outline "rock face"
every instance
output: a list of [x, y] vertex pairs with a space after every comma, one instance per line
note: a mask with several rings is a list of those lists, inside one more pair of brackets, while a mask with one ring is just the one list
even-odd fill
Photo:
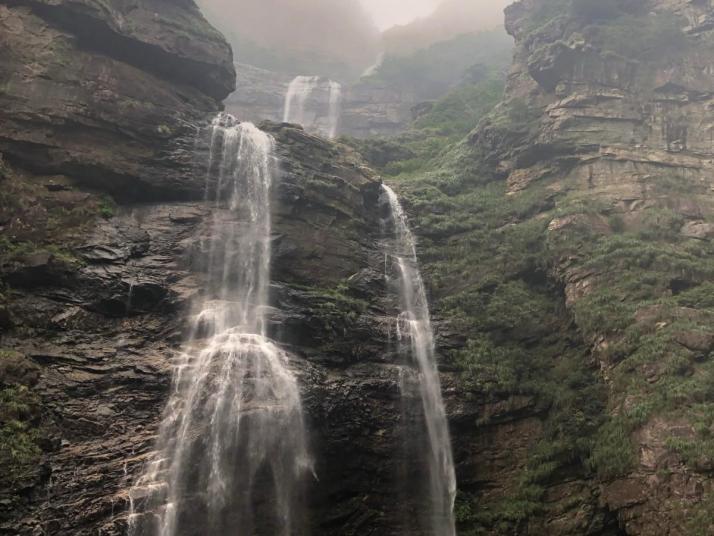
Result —
[[[197, 241], [210, 226], [213, 204], [200, 201], [156, 201], [120, 206], [113, 217], [95, 223], [91, 232], [75, 237], [69, 259], [66, 254], [40, 253], [17, 257], [4, 264], [3, 279], [8, 288], [5, 303], [13, 327], [2, 335], [2, 345], [13, 349], [34, 371], [34, 392], [41, 398], [44, 444], [37, 472], [29, 474], [3, 497], [0, 527], [10, 534], [34, 534], [41, 531], [59, 535], [122, 534], [126, 526], [127, 492], [152, 450], [171, 378], [171, 359], [181, 348], [191, 299], [203, 290]], [[263, 127], [276, 138], [282, 170], [274, 194], [274, 266], [271, 290], [271, 336], [298, 358], [293, 364], [300, 380], [317, 479], [308, 486], [311, 531], [321, 534], [403, 534], [409, 508], [418, 508], [399, 494], [398, 475], [405, 458], [401, 449], [404, 413], [399, 388], [400, 377], [411, 368], [402, 366], [390, 340], [397, 299], [385, 288], [379, 180], [349, 151], [290, 127], [267, 123]]]
[[0, 3], [0, 40], [4, 52], [0, 61], [0, 149], [7, 159], [41, 173], [73, 175], [91, 185], [122, 196], [146, 198], [167, 191], [177, 198], [194, 195], [191, 162], [189, 150], [198, 124], [219, 107], [218, 103], [233, 90], [235, 79], [229, 45], [203, 18], [192, 1], [143, 0], [131, 3], [94, 1], [32, 0]]
[[243, 120], [255, 123], [265, 120], [277, 122], [282, 121], [285, 97], [292, 77], [284, 74], [259, 68], [245, 64], [236, 64], [237, 81], [235, 90], [225, 101], [226, 111]]
[[[395, 135], [405, 130], [414, 118], [414, 108], [419, 102], [415, 94], [392, 88], [387, 84], [367, 80], [344, 85], [339, 104], [339, 121], [338, 134], [360, 138]], [[264, 120], [279, 121], [283, 119], [286, 92], [293, 77], [243, 64], [236, 64], [237, 80], [236, 90], [225, 101], [226, 111], [245, 121], [258, 122]], [[312, 108], [326, 111], [330, 109], [329, 91], [317, 91], [313, 97]]]
[[[714, 220], [712, 126], [713, 9], [710, 2], [660, 0], [604, 3], [550, 0], [521, 0], [507, 9], [506, 27], [516, 40], [516, 52], [504, 100], [458, 148], [444, 178], [404, 188], [411, 201], [439, 314], [447, 318], [456, 332], [454, 366], [462, 372], [453, 382], [452, 415], [462, 502], [459, 511], [462, 531], [477, 534], [574, 534], [683, 535], [712, 533], [711, 412], [711, 302], [707, 301], [712, 273], [711, 224]], [[429, 217], [418, 215], [429, 206]]]
[[356, 83], [347, 89], [344, 99], [340, 134], [361, 138], [380, 136], [393, 136], [402, 132], [409, 126], [414, 119], [413, 108], [420, 102], [415, 94], [392, 88], [387, 85], [366, 80]]
[[[677, 0], [638, 0], [615, 5], [563, 0], [521, 0], [508, 9], [507, 27], [518, 43], [504, 101], [445, 160], [443, 172], [403, 188], [417, 234], [434, 308], [460, 491], [456, 514], [463, 534], [573, 535], [690, 535], [711, 533], [714, 346], [712, 148], [714, 13], [709, 2]], [[127, 490], [151, 452], [169, 387], [171, 357], [180, 351], [188, 302], [203, 290], [196, 241], [205, 233], [212, 207], [203, 201], [205, 162], [199, 128], [233, 84], [228, 50], [188, 1], [134, 3], [26, 1], [0, 3], [0, 152], [0, 432], [0, 449], [0, 531], [8, 534], [119, 535], [126, 529]], [[401, 364], [391, 341], [396, 303], [385, 285], [378, 178], [352, 152], [287, 125], [266, 122], [262, 127], [276, 138], [282, 173], [275, 189], [271, 335], [295, 355], [318, 479], [307, 492], [312, 534], [403, 536], [420, 505], [395, 485], [408, 466], [401, 435], [406, 412], [399, 393], [400, 376], [411, 371]], [[354, 101], [378, 118], [353, 128], [367, 135], [403, 121], [379, 103], [392, 99], [355, 92]], [[277, 102], [281, 81], [273, 80], [270, 99], [245, 103], [266, 111]], [[102, 193], [122, 194], [116, 207]]]
[[[230, 49], [189, 1], [25, 1], [0, 3], [0, 155], [0, 521], [0, 531], [7, 534], [116, 535], [125, 533], [129, 489], [153, 449], [170, 383], [172, 358], [182, 346], [189, 302], [203, 289], [196, 243], [208, 229], [213, 206], [203, 201], [207, 158], [204, 126], [234, 85]], [[398, 381], [408, 372], [391, 341], [397, 300], [385, 287], [379, 179], [351, 152], [289, 126], [267, 123], [263, 127], [275, 137], [282, 167], [274, 199], [274, 271], [271, 290], [272, 337], [292, 352], [300, 381], [317, 479], [309, 484], [308, 495], [311, 531], [322, 534], [403, 534], [420, 506], [398, 488], [399, 475], [409, 463], [401, 446], [405, 416]]]

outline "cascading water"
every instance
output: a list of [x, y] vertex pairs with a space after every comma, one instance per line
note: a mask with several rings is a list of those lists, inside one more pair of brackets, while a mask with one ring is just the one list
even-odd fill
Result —
[[305, 125], [306, 121], [306, 104], [320, 80], [318, 76], [298, 76], [293, 79], [289, 85], [285, 98], [283, 121], [288, 122]]
[[329, 81], [329, 102], [328, 125], [327, 123], [328, 131], [328, 135], [330, 139], [334, 139], [337, 135], [338, 131], [341, 112], [342, 88], [340, 84], [333, 81]]
[[430, 532], [433, 536], [455, 536], [455, 531], [453, 510], [456, 491], [456, 480], [448, 425], [442, 397], [440, 381], [436, 363], [434, 340], [425, 288], [418, 266], [415, 240], [409, 228], [406, 215], [394, 191], [383, 184], [384, 196], [389, 204], [391, 219], [393, 224], [394, 240], [390, 255], [399, 288], [400, 313], [397, 319], [397, 338], [405, 346], [418, 371], [417, 387], [427, 435], [428, 452], [424, 453], [429, 474], [428, 491], [428, 506], [431, 511], [427, 513]]
[[156, 454], [130, 492], [131, 510], [128, 524], [130, 536], [258, 535], [289, 536], [303, 533], [299, 526], [300, 484], [311, 467], [298, 384], [289, 367], [289, 355], [266, 338], [265, 313], [267, 309], [271, 251], [271, 220], [270, 205], [273, 159], [273, 139], [249, 123], [237, 123], [230, 115], [222, 114], [213, 121], [207, 193], [215, 202], [212, 225], [202, 247], [206, 276], [203, 299], [196, 304], [188, 341], [175, 367], [172, 390], [159, 435]]
[[283, 121], [302, 125], [306, 130], [327, 136], [331, 139], [337, 137], [341, 113], [342, 93], [342, 86], [337, 82], [316, 76], [296, 76], [289, 85], [285, 98]]

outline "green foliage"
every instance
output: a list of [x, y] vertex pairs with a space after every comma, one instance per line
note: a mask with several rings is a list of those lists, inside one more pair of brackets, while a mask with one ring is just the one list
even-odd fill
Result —
[[0, 481], [6, 485], [11, 484], [34, 469], [41, 455], [39, 444], [41, 433], [36, 420], [36, 414], [39, 400], [26, 386], [17, 385], [0, 388], [0, 475]]
[[433, 136], [456, 137], [460, 138], [473, 129], [474, 125], [492, 109], [494, 105], [501, 97], [504, 87], [503, 81], [495, 73], [491, 73], [485, 80], [472, 84], [459, 85], [437, 101], [428, 113], [416, 120], [414, 128], [431, 130]]
[[355, 324], [368, 308], [368, 303], [362, 299], [352, 295], [348, 282], [344, 281], [333, 288], [319, 288], [297, 285], [293, 286], [303, 291], [310, 303], [310, 309], [314, 312], [313, 319], [321, 323], [323, 332], [333, 337], [340, 339], [345, 335], [346, 331], [355, 325]]
[[365, 79], [365, 83], [386, 84], [397, 89], [417, 92], [420, 99], [433, 99], [444, 95], [449, 89], [463, 81], [465, 77], [474, 79], [474, 65], [479, 65], [502, 72], [510, 61], [512, 41], [501, 29], [471, 34], [464, 34], [417, 51], [409, 56], [388, 55], [373, 75]]
[[454, 145], [466, 135], [495, 105], [501, 97], [504, 85], [498, 73], [491, 71], [486, 79], [474, 84], [469, 83], [458, 86], [434, 103], [430, 110], [417, 119], [408, 132], [394, 138], [388, 139], [356, 140], [343, 138], [344, 141], [359, 151], [375, 167], [390, 177], [420, 175], [428, 171], [446, 168], [454, 158]]
[[605, 21], [612, 20], [627, 14], [639, 13], [643, 13], [647, 3], [643, 0], [573, 0], [572, 5], [572, 12], [576, 17], [580, 17], [588, 21]]
[[[565, 470], [577, 469], [606, 481], [627, 475], [639, 460], [632, 437], [656, 416], [690, 422], [697, 436], [672, 439], [668, 445], [694, 468], [711, 454], [714, 407], [714, 362], [711, 349], [692, 350], [682, 343], [682, 334], [695, 334], [704, 340], [714, 329], [714, 243], [684, 239], [680, 231], [687, 218], [678, 201], [705, 194], [701, 186], [664, 170], [640, 180], [647, 204], [626, 214], [617, 202], [597, 192], [575, 188], [556, 173], [539, 178], [522, 191], [512, 192], [493, 175], [494, 151], [524, 146], [540, 128], [540, 112], [518, 97], [502, 103], [479, 117], [485, 127], [461, 143], [444, 125], [453, 124], [464, 101], [454, 97], [433, 119], [419, 118], [411, 134], [395, 141], [410, 149], [412, 156], [392, 159], [383, 169], [402, 197], [419, 240], [419, 256], [439, 315], [467, 341], [462, 348], [445, 357], [460, 375], [464, 386], [476, 399], [505, 402], [515, 395], [526, 397], [542, 415], [543, 434], [505, 497], [487, 498], [461, 494], [456, 505], [460, 534], [516, 533], [530, 517], [546, 508], [543, 491]], [[604, 2], [598, 6], [554, 0], [531, 20], [532, 31], [544, 31], [571, 15], [570, 6], [587, 25], [588, 40], [618, 54], [643, 60], [666, 56], [687, 43], [680, 40], [680, 21], [658, 15], [640, 15], [638, 2]], [[607, 390], [600, 377], [599, 366], [607, 370]]]
[[21, 262], [29, 256], [45, 253], [52, 255], [57, 260], [63, 263], [73, 265], [80, 265], [84, 262], [70, 249], [53, 244], [40, 244], [28, 241], [12, 241], [0, 235], [0, 264], [10, 262]]
[[583, 30], [586, 37], [604, 50], [611, 51], [623, 57], [642, 60], [670, 59], [680, 57], [689, 42], [682, 29], [686, 23], [668, 13], [645, 16], [623, 15], [603, 23], [591, 26]]
[[100, 202], [99, 207], [99, 212], [101, 216], [105, 219], [111, 219], [115, 214], [116, 208], [116, 204], [111, 197], [107, 196], [103, 196]]
[[607, 480], [625, 475], [634, 465], [636, 458], [636, 454], [631, 437], [633, 426], [626, 418], [614, 417], [604, 424], [598, 432], [589, 462], [600, 478]]
[[690, 510], [685, 513], [687, 520], [687, 534], [690, 536], [708, 536], [714, 533], [714, 495], [710, 492], [700, 503], [692, 506]]

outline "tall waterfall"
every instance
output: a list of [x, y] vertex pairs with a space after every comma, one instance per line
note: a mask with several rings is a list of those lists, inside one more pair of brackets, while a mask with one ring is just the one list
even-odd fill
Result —
[[418, 370], [418, 397], [421, 401], [427, 436], [428, 451], [425, 455], [428, 467], [429, 521], [431, 533], [435, 536], [455, 536], [453, 508], [456, 492], [456, 480], [450, 438], [436, 361], [434, 339], [425, 287], [418, 266], [415, 240], [409, 228], [407, 217], [394, 191], [383, 184], [384, 195], [389, 204], [394, 230], [394, 241], [391, 258], [399, 287], [400, 312], [397, 321], [397, 334], [400, 344], [404, 344]]
[[159, 435], [156, 454], [130, 492], [129, 534], [133, 536], [256, 535], [294, 536], [301, 533], [297, 517], [301, 481], [311, 466], [297, 381], [289, 368], [289, 355], [266, 338], [265, 315], [268, 303], [271, 250], [271, 188], [273, 176], [273, 139], [249, 123], [240, 123], [225, 113], [213, 120], [207, 190], [208, 199], [215, 203], [212, 223], [201, 245], [200, 256], [205, 259], [204, 297], [197, 301], [183, 355], [176, 361], [172, 389]]
[[300, 124], [308, 131], [332, 138], [337, 137], [341, 113], [342, 95], [342, 86], [337, 82], [316, 76], [296, 76], [289, 85], [285, 98], [283, 120], [285, 122]]

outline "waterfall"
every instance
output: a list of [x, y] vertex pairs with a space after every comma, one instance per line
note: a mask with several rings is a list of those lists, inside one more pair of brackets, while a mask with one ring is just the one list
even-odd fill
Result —
[[336, 137], [338, 133], [341, 114], [342, 94], [342, 86], [337, 82], [316, 76], [298, 76], [290, 82], [286, 93], [284, 105], [283, 121], [302, 125], [308, 131], [332, 138]]
[[222, 113], [213, 121], [206, 193], [215, 205], [211, 225], [201, 247], [205, 276], [203, 297], [196, 304], [183, 353], [175, 364], [172, 389], [159, 433], [157, 452], [129, 493], [131, 510], [128, 522], [130, 536], [246, 535], [263, 534], [286, 536], [301, 534], [298, 517], [301, 481], [311, 468], [298, 383], [289, 368], [290, 356], [266, 337], [265, 313], [268, 306], [271, 248], [271, 188], [273, 176], [273, 139], [249, 123], [238, 123], [230, 116]]
[[306, 104], [319, 82], [320, 78], [316, 76], [298, 76], [293, 79], [289, 85], [285, 98], [283, 121], [298, 124], [305, 126], [306, 120]]
[[394, 191], [383, 184], [384, 195], [388, 202], [394, 229], [394, 242], [391, 258], [399, 287], [399, 302], [400, 312], [397, 319], [397, 338], [405, 346], [418, 371], [418, 397], [421, 401], [427, 436], [428, 450], [427, 454], [429, 502], [431, 510], [428, 514], [431, 532], [435, 536], [455, 536], [453, 508], [456, 492], [456, 480], [450, 438], [436, 361], [434, 339], [425, 287], [418, 266], [415, 240], [409, 228], [407, 217]]
[[341, 112], [342, 88], [340, 84], [333, 81], [329, 81], [329, 108], [327, 128], [329, 138], [332, 139], [336, 138], [338, 131]]

